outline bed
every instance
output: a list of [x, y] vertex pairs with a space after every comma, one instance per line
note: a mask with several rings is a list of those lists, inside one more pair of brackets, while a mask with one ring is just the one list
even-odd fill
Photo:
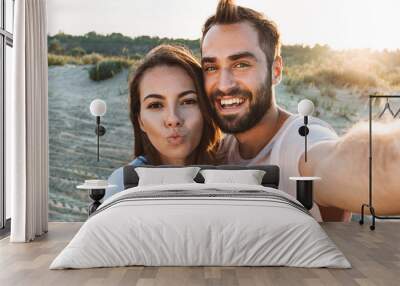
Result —
[[[125, 190], [108, 198], [84, 224], [72, 240], [50, 265], [50, 269], [109, 267], [136, 265], [153, 266], [273, 266], [351, 268], [350, 263], [305, 208], [293, 197], [277, 189], [279, 182], [279, 168], [275, 166], [256, 166], [250, 167], [228, 166], [195, 166], [201, 171], [196, 174], [191, 182], [180, 183], [161, 183], [141, 186], [137, 167], [127, 166], [123, 169]], [[220, 183], [203, 179], [208, 170], [235, 170], [240, 172], [232, 178], [233, 182]], [[257, 169], [264, 172], [260, 176], [260, 184], [240, 183], [234, 181], [246, 172]], [[167, 166], [164, 170], [158, 166], [154, 169], [163, 173], [172, 168]], [[149, 179], [157, 181], [158, 176], [154, 176]]]

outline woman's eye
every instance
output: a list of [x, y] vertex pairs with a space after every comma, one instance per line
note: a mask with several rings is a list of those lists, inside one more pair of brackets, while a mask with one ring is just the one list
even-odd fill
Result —
[[185, 100], [181, 103], [184, 105], [192, 105], [197, 103], [197, 100], [195, 99], [189, 99]]
[[238, 63], [233, 67], [238, 68], [245, 68], [251, 66], [249, 64], [245, 63]]
[[159, 109], [163, 107], [161, 103], [159, 103], [155, 102], [157, 103], [152, 103], [147, 106], [148, 109]]

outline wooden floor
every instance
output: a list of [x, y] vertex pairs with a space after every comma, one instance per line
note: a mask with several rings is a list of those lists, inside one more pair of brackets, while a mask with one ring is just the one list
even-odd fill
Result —
[[50, 263], [79, 229], [82, 223], [50, 223], [48, 234], [32, 243], [24, 244], [9, 243], [8, 237], [0, 241], [0, 286], [35, 285], [69, 286], [82, 285], [165, 285], [169, 286], [186, 285], [291, 285], [400, 285], [400, 223], [384, 221], [378, 222], [376, 231], [370, 231], [367, 225], [361, 226], [356, 223], [323, 223], [323, 227], [349, 260], [354, 268], [348, 270], [328, 269], [311, 269], [280, 267], [131, 267], [76, 270], [48, 270]]

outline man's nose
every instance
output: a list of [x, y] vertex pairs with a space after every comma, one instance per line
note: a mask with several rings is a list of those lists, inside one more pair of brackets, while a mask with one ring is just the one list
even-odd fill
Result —
[[165, 123], [166, 126], [171, 128], [175, 128], [179, 127], [183, 125], [183, 120], [181, 116], [180, 116], [175, 108], [171, 108], [168, 112], [166, 116]]
[[229, 93], [229, 92], [235, 85], [235, 81], [233, 76], [231, 72], [227, 69], [222, 69], [220, 75], [217, 88], [222, 92], [225, 93]]

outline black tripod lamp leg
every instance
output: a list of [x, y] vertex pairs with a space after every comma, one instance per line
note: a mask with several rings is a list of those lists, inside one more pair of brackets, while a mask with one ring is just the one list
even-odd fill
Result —
[[372, 217], [372, 223], [370, 227], [370, 230], [375, 230], [375, 225], [376, 217], [374, 208], [373, 208], [371, 205], [370, 210]]
[[362, 225], [364, 224], [364, 210], [365, 204], [363, 204], [361, 208], [361, 217], [359, 221], [359, 224]]

